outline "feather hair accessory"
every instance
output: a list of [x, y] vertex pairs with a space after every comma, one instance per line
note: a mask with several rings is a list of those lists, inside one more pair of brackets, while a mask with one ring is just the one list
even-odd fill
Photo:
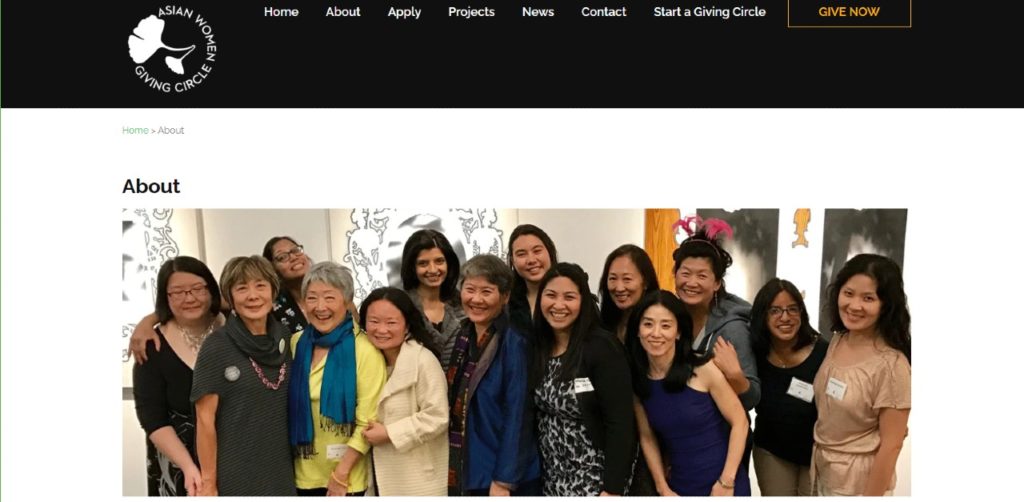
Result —
[[673, 224], [673, 231], [677, 231], [681, 227], [686, 232], [689, 237], [693, 237], [696, 232], [702, 225], [703, 221], [698, 215], [690, 215], [679, 220]]
[[717, 241], [717, 235], [723, 235], [727, 238], [732, 238], [733, 234], [733, 230], [729, 224], [723, 220], [714, 218], [711, 218], [703, 222], [703, 227], [705, 234], [709, 240]]

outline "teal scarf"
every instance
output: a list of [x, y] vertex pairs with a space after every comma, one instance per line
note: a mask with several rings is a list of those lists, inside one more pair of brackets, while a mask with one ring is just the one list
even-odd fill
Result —
[[355, 339], [351, 314], [347, 315], [344, 321], [328, 334], [320, 334], [311, 324], [306, 326], [296, 346], [288, 397], [289, 425], [290, 442], [296, 455], [309, 459], [317, 454], [313, 446], [313, 425], [309, 380], [314, 346], [328, 347], [320, 396], [321, 429], [351, 435], [355, 419], [356, 393]]

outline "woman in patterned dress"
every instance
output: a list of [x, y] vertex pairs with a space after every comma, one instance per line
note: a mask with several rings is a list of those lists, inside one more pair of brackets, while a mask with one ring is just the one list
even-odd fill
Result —
[[550, 269], [539, 283], [534, 332], [535, 349], [530, 371], [543, 467], [544, 496], [576, 496], [623, 495], [628, 487], [636, 451], [636, 438], [629, 370], [624, 351], [614, 336], [601, 328], [596, 301], [589, 289], [587, 275], [577, 264], [559, 263]]

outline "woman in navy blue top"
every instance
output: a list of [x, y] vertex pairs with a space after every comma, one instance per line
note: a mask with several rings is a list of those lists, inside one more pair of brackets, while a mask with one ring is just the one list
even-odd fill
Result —
[[469, 260], [462, 269], [461, 299], [467, 317], [456, 336], [447, 372], [450, 411], [449, 432], [449, 495], [539, 495], [540, 477], [540, 463], [533, 431], [533, 419], [527, 403], [527, 341], [511, 324], [505, 309], [512, 287], [513, 273], [500, 259], [492, 255], [479, 255]]
[[692, 324], [683, 302], [670, 292], [656, 291], [645, 296], [631, 314], [626, 336], [635, 392], [640, 402], [637, 411], [642, 448], [651, 470], [659, 494], [690, 496], [750, 496], [750, 486], [746, 468], [741, 462], [748, 430], [748, 422], [742, 405], [723, 374], [715, 364], [706, 364], [714, 354], [695, 355], [692, 349]]

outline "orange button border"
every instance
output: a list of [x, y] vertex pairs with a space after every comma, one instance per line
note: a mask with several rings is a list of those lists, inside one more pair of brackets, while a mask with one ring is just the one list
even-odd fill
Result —
[[860, 25], [856, 26], [852, 25], [795, 25], [791, 24], [790, 6], [791, 0], [787, 0], [787, 28], [817, 28], [840, 29], [846, 28], [859, 29], [908, 29], [912, 28], [913, 11], [912, 6], [912, 0], [908, 0], [909, 4], [909, 13], [908, 25]]

